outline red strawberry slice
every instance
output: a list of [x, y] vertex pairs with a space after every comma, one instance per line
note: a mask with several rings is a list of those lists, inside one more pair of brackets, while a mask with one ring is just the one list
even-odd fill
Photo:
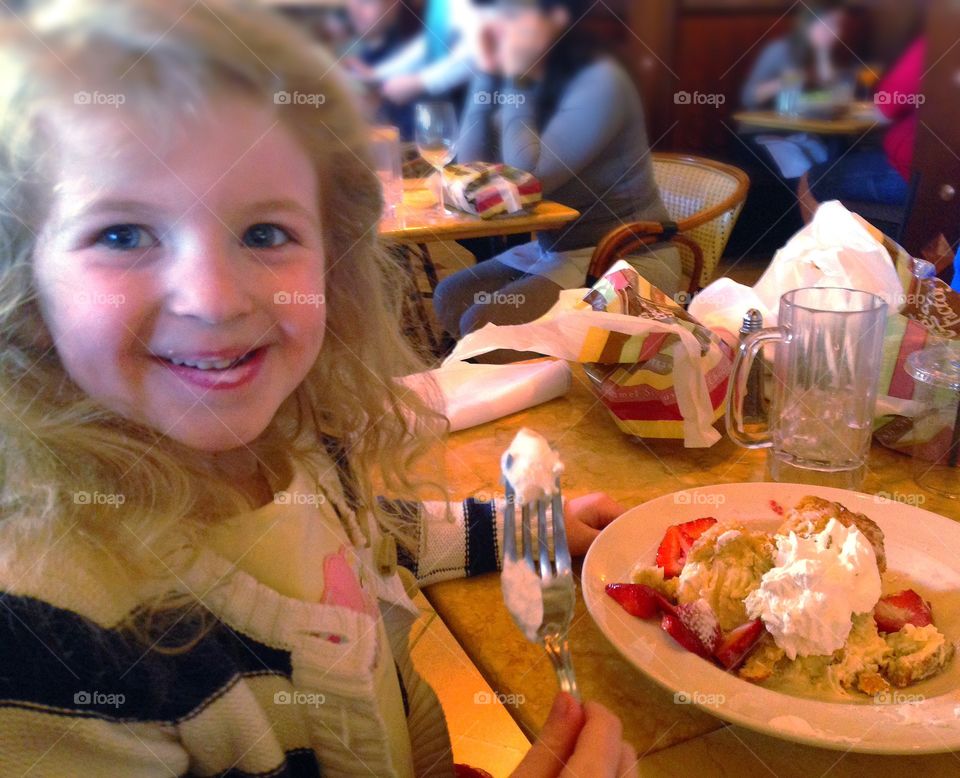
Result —
[[677, 525], [681, 532], [693, 542], [712, 526], [717, 523], [717, 519], [710, 517], [705, 517], [699, 519], [693, 520]]
[[684, 547], [684, 537], [677, 526], [669, 526], [657, 552], [656, 561], [657, 566], [663, 569], [665, 578], [676, 577], [681, 572], [689, 546]]
[[764, 626], [760, 618], [745, 623], [724, 634], [714, 651], [714, 657], [728, 670], [733, 670], [745, 659], [764, 632]]
[[630, 614], [637, 617], [646, 619], [655, 616], [658, 611], [658, 596], [663, 597], [656, 590], [644, 584], [622, 583], [608, 583], [605, 588], [606, 593], [616, 601]]
[[705, 517], [669, 527], [657, 551], [656, 564], [663, 569], [665, 578], [671, 578], [679, 575], [686, 561], [687, 554], [695, 541], [710, 527], [716, 523], [716, 518]]
[[622, 583], [610, 583], [605, 586], [606, 593], [615, 600], [629, 613], [640, 618], [650, 618], [656, 616], [659, 611], [676, 615], [675, 605], [660, 592], [644, 584]]
[[711, 658], [711, 653], [691, 630], [683, 624], [679, 617], [668, 613], [664, 613], [661, 620], [661, 627], [678, 643], [687, 650], [707, 659]]
[[873, 613], [876, 624], [879, 631], [888, 633], [897, 632], [908, 623], [920, 627], [933, 623], [932, 610], [930, 604], [922, 599], [918, 593], [911, 589], [907, 589], [881, 598], [876, 605]]
[[679, 605], [676, 609], [677, 616], [683, 625], [694, 634], [705, 648], [712, 653], [720, 643], [722, 632], [717, 618], [708, 602], [702, 598], [695, 601]]

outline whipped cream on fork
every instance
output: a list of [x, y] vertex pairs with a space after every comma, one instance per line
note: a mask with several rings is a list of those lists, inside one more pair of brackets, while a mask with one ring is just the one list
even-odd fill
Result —
[[539, 499], [547, 498], [556, 492], [556, 479], [563, 471], [559, 453], [552, 449], [546, 439], [530, 429], [522, 428], [516, 435], [501, 460], [502, 475], [514, 490], [517, 504], [523, 505]]

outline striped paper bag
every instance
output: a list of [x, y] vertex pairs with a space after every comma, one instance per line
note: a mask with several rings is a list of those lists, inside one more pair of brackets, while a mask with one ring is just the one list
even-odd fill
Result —
[[500, 349], [535, 352], [583, 364], [597, 394], [618, 427], [627, 434], [650, 438], [682, 439], [686, 447], [709, 447], [722, 437], [713, 425], [723, 415], [727, 381], [733, 360], [730, 348], [658, 289], [642, 278], [627, 262], [619, 261], [584, 296], [584, 289], [563, 291], [557, 304], [543, 317], [525, 324], [505, 326], [488, 325], [463, 337], [444, 365]]

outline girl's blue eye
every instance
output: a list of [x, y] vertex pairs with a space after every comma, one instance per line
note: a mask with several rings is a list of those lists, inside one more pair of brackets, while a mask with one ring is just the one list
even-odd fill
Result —
[[276, 248], [285, 244], [290, 241], [290, 236], [282, 229], [275, 225], [264, 223], [252, 225], [246, 232], [243, 237], [243, 241], [246, 246], [259, 249], [268, 248]]
[[120, 225], [113, 225], [103, 230], [99, 235], [98, 242], [108, 248], [121, 251], [145, 248], [153, 244], [153, 238], [144, 230], [138, 226], [130, 224], [122, 224]]

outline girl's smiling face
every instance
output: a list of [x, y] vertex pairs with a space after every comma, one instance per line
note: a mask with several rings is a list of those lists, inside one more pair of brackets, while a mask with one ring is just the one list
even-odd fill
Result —
[[240, 96], [216, 98], [203, 118], [191, 120], [174, 138], [163, 138], [130, 112], [106, 106], [82, 106], [60, 123], [57, 175], [53, 205], [33, 255], [35, 280], [45, 321], [67, 373], [90, 396], [117, 413], [147, 425], [195, 449], [212, 452], [234, 449], [255, 439], [265, 429], [282, 403], [301, 383], [319, 355], [325, 333], [324, 262], [317, 179], [314, 164], [291, 131], [268, 108]]

